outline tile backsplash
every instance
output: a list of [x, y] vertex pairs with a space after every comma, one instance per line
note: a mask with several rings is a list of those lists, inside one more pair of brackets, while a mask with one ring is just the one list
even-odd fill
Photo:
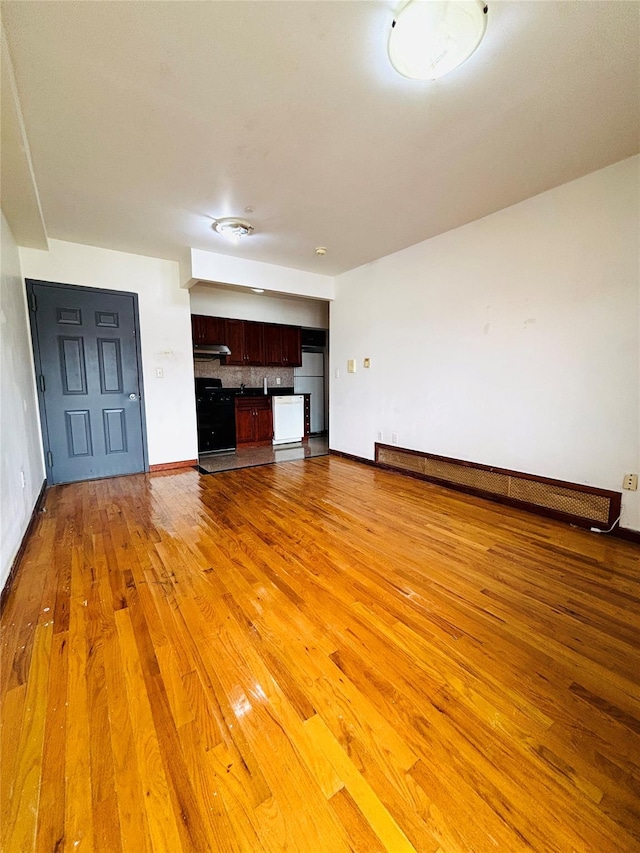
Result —
[[294, 383], [294, 369], [289, 367], [246, 367], [224, 366], [216, 359], [208, 360], [194, 360], [194, 376], [205, 378], [221, 378], [223, 387], [239, 387], [243, 382], [246, 387], [262, 387], [264, 378], [267, 377], [268, 387], [277, 387], [276, 378], [280, 378], [280, 385], [284, 387], [292, 387]]

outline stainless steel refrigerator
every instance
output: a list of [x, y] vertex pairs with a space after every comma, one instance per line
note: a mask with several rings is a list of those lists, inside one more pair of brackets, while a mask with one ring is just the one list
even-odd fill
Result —
[[294, 393], [299, 394], [310, 393], [310, 427], [311, 433], [317, 433], [325, 431], [325, 401], [324, 378], [324, 354], [320, 352], [302, 352], [302, 366], [294, 369]]

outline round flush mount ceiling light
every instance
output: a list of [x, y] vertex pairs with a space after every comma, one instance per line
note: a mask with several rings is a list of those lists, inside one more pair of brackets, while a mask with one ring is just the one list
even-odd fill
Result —
[[327, 252], [327, 251], [326, 247], [322, 246], [320, 246], [315, 249], [315, 254], [319, 256], [325, 256]]
[[246, 236], [250, 235], [254, 230], [254, 226], [245, 220], [235, 217], [224, 217], [213, 221], [212, 228], [218, 233], [236, 242]]
[[482, 40], [486, 29], [488, 8], [482, 0], [409, 0], [395, 17], [389, 35], [388, 50], [390, 61], [398, 73], [409, 78], [423, 80], [433, 80], [438, 79], [463, 63], [472, 55]]

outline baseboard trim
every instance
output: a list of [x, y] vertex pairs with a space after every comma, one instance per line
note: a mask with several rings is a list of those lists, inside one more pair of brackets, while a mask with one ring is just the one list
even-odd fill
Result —
[[332, 455], [347, 459], [374, 467], [383, 467], [377, 464], [374, 460], [372, 460], [362, 457], [333, 449], [329, 449], [329, 454]]
[[633, 530], [628, 528], [617, 527], [608, 535], [611, 535], [622, 539], [640, 544], [640, 531]]
[[165, 463], [161, 463], [149, 466], [150, 473], [175, 469], [179, 469], [193, 467], [198, 464], [198, 459], [191, 459]]
[[5, 584], [0, 594], [0, 615], [4, 612], [5, 606], [18, 573], [20, 564], [25, 551], [31, 533], [35, 524], [37, 517], [41, 510], [47, 486], [47, 481], [45, 477], [32, 511], [31, 516], [17, 552], [12, 564]]

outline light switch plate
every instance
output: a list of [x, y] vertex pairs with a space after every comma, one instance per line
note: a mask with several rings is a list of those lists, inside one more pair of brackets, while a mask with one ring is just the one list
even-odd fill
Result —
[[349, 359], [347, 363], [347, 368], [349, 373], [355, 373], [356, 371], [356, 360], [354, 359]]

